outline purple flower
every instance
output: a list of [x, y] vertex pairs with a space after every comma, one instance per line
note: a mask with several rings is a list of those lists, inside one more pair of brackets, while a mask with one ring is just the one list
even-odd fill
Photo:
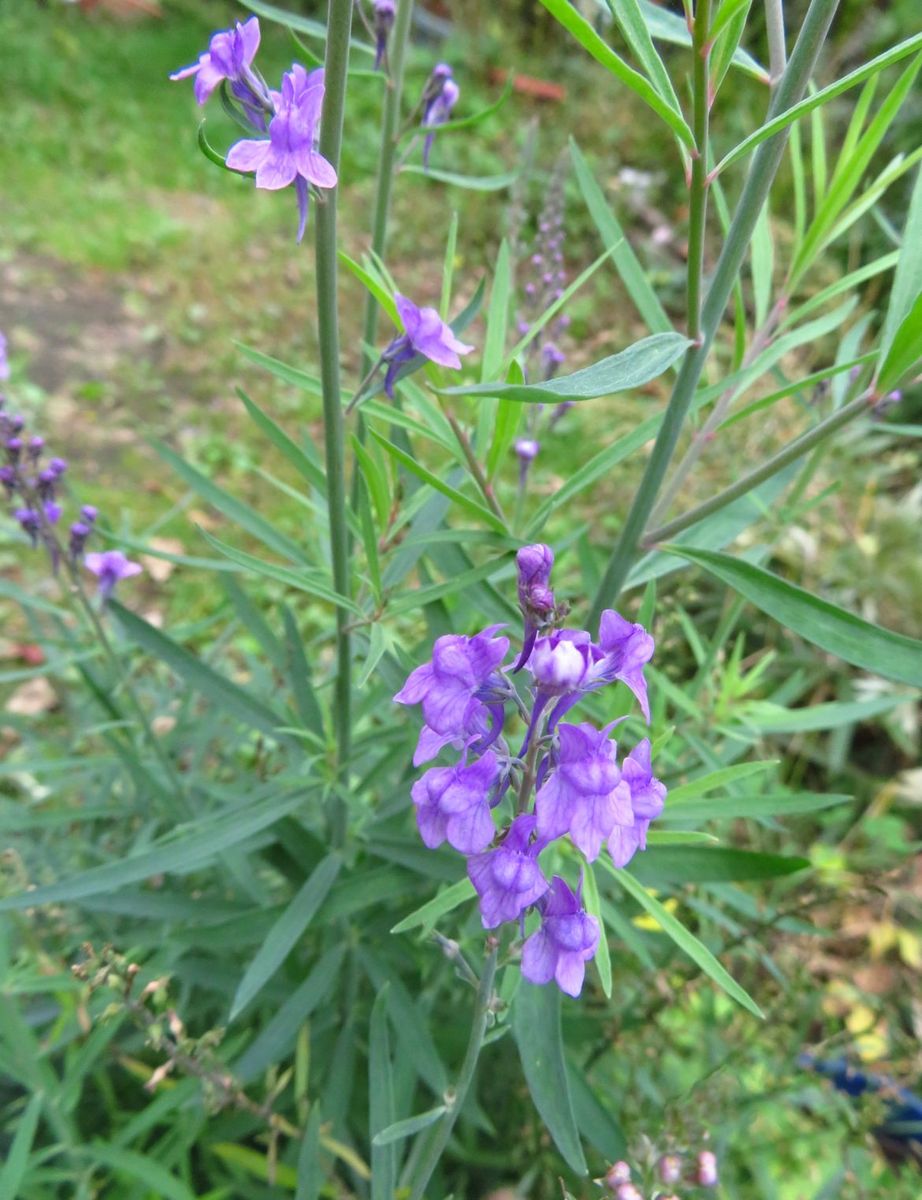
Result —
[[697, 1157], [697, 1166], [695, 1182], [700, 1186], [709, 1188], [716, 1187], [718, 1183], [718, 1172], [716, 1155], [712, 1151], [702, 1150]]
[[536, 640], [527, 665], [533, 675], [538, 693], [546, 697], [579, 694], [586, 679], [592, 662], [592, 648], [589, 635], [583, 631], [557, 630], [547, 636]]
[[10, 369], [7, 351], [7, 340], [4, 334], [0, 331], [0, 382], [10, 378]]
[[533, 461], [537, 456], [540, 450], [540, 443], [534, 439], [528, 438], [520, 438], [515, 441], [514, 449], [517, 456], [523, 464], [527, 464]]
[[478, 718], [485, 715], [485, 701], [492, 698], [488, 685], [509, 651], [509, 638], [493, 636], [499, 625], [493, 625], [475, 636], [445, 635], [435, 641], [432, 661], [415, 669], [393, 699], [398, 703], [408, 705], [421, 704], [426, 724], [437, 734], [452, 738], [463, 737]]
[[121, 551], [111, 550], [102, 552], [92, 552], [86, 555], [84, 561], [87, 569], [97, 577], [99, 594], [104, 601], [109, 598], [120, 580], [135, 576], [142, 572], [141, 564], [130, 561]]
[[599, 731], [591, 724], [572, 725], [563, 723], [558, 728], [558, 747], [553, 757], [554, 769], [536, 795], [537, 828], [540, 837], [547, 842], [567, 833], [589, 862], [595, 859], [616, 825], [632, 827], [635, 816], [631, 804], [631, 794], [622, 777], [616, 758], [617, 746], [609, 738], [607, 729]]
[[13, 515], [15, 519], [19, 524], [22, 529], [29, 537], [33, 547], [37, 544], [37, 538], [40, 528], [40, 517], [33, 509], [24, 507], [16, 510]]
[[630, 791], [631, 807], [635, 816], [651, 822], [663, 812], [666, 788], [652, 773], [651, 760], [651, 742], [645, 738], [632, 750], [622, 764], [622, 779]]
[[553, 551], [546, 544], [534, 544], [520, 548], [516, 555], [518, 600], [524, 621], [523, 649], [512, 671], [518, 671], [528, 659], [533, 649], [538, 630], [550, 620], [555, 610], [555, 597], [549, 586], [549, 580], [554, 561]]
[[51, 499], [44, 503], [43, 510], [47, 523], [53, 525], [59, 521], [63, 510], [61, 505]]
[[554, 978], [561, 990], [573, 997], [579, 996], [584, 981], [585, 963], [595, 955], [600, 935], [598, 921], [583, 910], [578, 890], [575, 894], [559, 876], [554, 876], [548, 892], [537, 903], [542, 919], [540, 928], [525, 941], [522, 954], [522, 975], [532, 983], [542, 985]]
[[599, 644], [593, 651], [594, 662], [587, 681], [589, 686], [593, 688], [615, 680], [623, 681], [639, 701], [644, 716], [649, 724], [650, 717], [646, 683], [643, 674], [643, 667], [653, 656], [655, 641], [640, 624], [633, 624], [612, 610], [605, 610], [602, 614], [600, 623]]
[[394, 22], [396, 9], [395, 0], [374, 0], [374, 29], [376, 41], [375, 70], [387, 61], [387, 44], [390, 32]]
[[616, 867], [623, 868], [629, 863], [637, 851], [646, 849], [647, 832], [651, 821], [660, 815], [663, 809], [666, 792], [665, 786], [652, 775], [651, 760], [651, 747], [649, 739], [644, 739], [631, 752], [622, 764], [622, 783], [629, 788], [634, 819], [632, 826], [615, 825], [609, 836], [607, 846]]
[[275, 115], [268, 126], [269, 139], [244, 139], [232, 146], [226, 158], [226, 165], [231, 169], [245, 173], [255, 172], [255, 184], [259, 189], [278, 190], [294, 183], [299, 205], [298, 241], [302, 240], [307, 218], [308, 188], [310, 184], [323, 188], [331, 188], [337, 184], [337, 174], [332, 165], [316, 150], [317, 126], [320, 118], [324, 93], [324, 73], [322, 68], [308, 74], [296, 63], [292, 70], [284, 75]]
[[456, 338], [449, 325], [442, 321], [437, 311], [430, 307], [419, 308], [407, 298], [395, 293], [395, 301], [399, 316], [405, 332], [393, 340], [383, 353], [382, 358], [387, 365], [384, 387], [387, 395], [392, 398], [394, 383], [400, 366], [418, 354], [441, 366], [460, 369], [461, 365], [459, 355], [471, 352], [475, 347], [463, 343]]
[[537, 864], [537, 857], [544, 845], [540, 842], [531, 843], [531, 836], [535, 828], [535, 817], [529, 814], [522, 814], [513, 821], [502, 843], [495, 849], [472, 855], [468, 861], [468, 874], [479, 896], [479, 904], [484, 928], [494, 928], [504, 922], [516, 920], [522, 912], [547, 891], [548, 884]]
[[260, 43], [260, 31], [258, 19], [254, 16], [243, 23], [237, 22], [233, 28], [216, 33], [211, 38], [208, 51], [200, 55], [198, 62], [171, 74], [169, 78], [175, 82], [195, 75], [194, 93], [199, 105], [203, 105], [218, 85], [225, 79], [232, 81], [248, 80], [250, 68]]
[[498, 761], [489, 749], [483, 756], [469, 765], [462, 763], [451, 767], [431, 768], [412, 786], [411, 795], [417, 810], [417, 822], [421, 838], [427, 847], [436, 848], [447, 840], [452, 847], [465, 854], [475, 854], [484, 850], [493, 839], [495, 832], [488, 796], [499, 774]]
[[551, 380], [565, 360], [565, 356], [553, 342], [547, 342], [542, 349], [542, 357], [546, 381]]
[[[451, 66], [440, 62], [433, 70], [424, 90], [422, 98], [422, 126], [426, 129], [432, 130], [450, 120], [451, 112], [459, 97], [460, 91], [453, 78]], [[429, 158], [434, 137], [434, 132], [429, 132], [425, 138], [423, 156], [424, 167], [428, 168]]]
[[69, 533], [69, 554], [71, 561], [75, 563], [83, 552], [87, 541], [92, 531], [91, 525], [82, 521], [72, 523]]

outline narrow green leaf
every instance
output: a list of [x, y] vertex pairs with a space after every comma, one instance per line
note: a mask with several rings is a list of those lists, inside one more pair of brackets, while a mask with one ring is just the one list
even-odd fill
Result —
[[626, 892], [659, 924], [662, 929], [691, 960], [735, 1001], [759, 1018], [765, 1016], [748, 994], [730, 975], [708, 948], [664, 907], [660, 902], [650, 895], [641, 883], [628, 871], [616, 868], [609, 858], [603, 855], [598, 860]]
[[339, 260], [363, 285], [374, 298], [395, 325], [400, 325], [396, 306], [393, 296], [374, 274], [349, 256], [345, 251], [340, 249], [337, 253]]
[[341, 868], [342, 860], [338, 854], [333, 853], [322, 860], [272, 927], [241, 979], [232, 1003], [229, 1020], [233, 1021], [255, 997], [280, 966], [302, 936], [331, 888]]
[[664, 549], [699, 565], [731, 587], [771, 617], [808, 641], [854, 665], [883, 677], [918, 686], [922, 680], [922, 642], [882, 628], [858, 617], [753, 564], [723, 554], [672, 545]]
[[681, 107], [668, 72], [655, 46], [641, 9], [638, 0], [609, 0], [609, 9], [635, 57], [665, 103], [676, 112], [681, 112]]
[[577, 143], [570, 138], [570, 151], [578, 184], [591, 217], [606, 249], [611, 251], [612, 260], [632, 300], [652, 333], [673, 332], [673, 326], [649, 281], [648, 276], [625, 236], [622, 228]]
[[326, 495], [326, 478], [322, 468], [312, 461], [308, 456], [242, 389], [238, 388], [237, 393], [255, 424], [282, 453], [308, 483], [324, 496]]
[[602, 913], [599, 894], [594, 871], [590, 869], [583, 874], [585, 910], [598, 920], [600, 931], [599, 943], [594, 962], [598, 971], [603, 992], [610, 1000], [612, 989], [612, 978], [611, 961], [604, 917]]
[[433, 928], [440, 918], [475, 896], [476, 892], [469, 878], [465, 877], [456, 883], [445, 888], [438, 895], [415, 910], [391, 928], [390, 933], [395, 934], [403, 933], [419, 926], [426, 931]]
[[248, 726], [274, 736], [279, 728], [287, 723], [285, 718], [247, 691], [214, 670], [151, 624], [124, 607], [117, 600], [110, 600], [108, 606], [128, 636], [142, 649], [166, 665], [186, 683], [222, 709]]
[[711, 36], [712, 46], [710, 68], [709, 89], [712, 96], [716, 96], [720, 91], [724, 78], [735, 60], [739, 49], [739, 44], [747, 23], [749, 4], [734, 12], [719, 33]]
[[899, 329], [922, 291], [922, 167], [917, 172], [904, 227], [901, 246], [889, 298], [889, 302], [881, 333], [880, 352], [883, 357], [887, 355]]
[[407, 173], [422, 175], [430, 180], [460, 187], [467, 190], [490, 192], [504, 190], [512, 186], [518, 177], [518, 171], [488, 176], [467, 176], [462, 174], [411, 164], [405, 164], [400, 169], [400, 174]]
[[712, 172], [712, 176], [718, 175], [727, 167], [738, 161], [758, 145], [789, 125], [803, 115], [826, 104], [832, 99], [867, 79], [887, 66], [922, 48], [922, 32], [895, 46], [824, 88], [820, 89], [766, 123], [747, 137], [719, 162]]
[[678, 804], [670, 804], [658, 820], [662, 821], [733, 820], [743, 818], [771, 817], [806, 814], [849, 802], [853, 798], [845, 794], [773, 793], [739, 797], [734, 795], [715, 798], [692, 799]]
[[523, 979], [518, 987], [513, 1004], [512, 1024], [528, 1088], [537, 1110], [562, 1156], [573, 1171], [582, 1176], [588, 1172], [575, 1120], [563, 1050], [561, 1027], [561, 993], [554, 983], [543, 987], [531, 984]]
[[437, 1097], [442, 1097], [448, 1084], [448, 1073], [440, 1058], [430, 1030], [428, 1016], [407, 989], [394, 969], [386, 960], [366, 947], [359, 951], [362, 964], [375, 990], [380, 991], [387, 985], [387, 1007], [390, 1020], [404, 1055], [411, 1063], [419, 1076]]
[[297, 1166], [297, 1181], [295, 1200], [319, 1200], [323, 1179], [319, 1153], [320, 1141], [321, 1113], [318, 1101], [313, 1102], [298, 1155]]
[[647, 842], [649, 847], [665, 846], [666, 847], [712, 845], [720, 842], [716, 836], [703, 831], [674, 831], [658, 829], [648, 831]]
[[870, 720], [891, 711], [896, 707], [914, 700], [908, 695], [889, 695], [858, 701], [820, 703], [797, 709], [790, 709], [768, 702], [751, 702], [741, 715], [742, 722], [763, 735], [793, 734], [836, 729]]
[[897, 329], [877, 378], [877, 387], [880, 393], [885, 394], [919, 373], [922, 362], [922, 292], [921, 290], [912, 307]]
[[289, 1055], [298, 1037], [298, 1033], [313, 1011], [326, 999], [338, 976], [346, 950], [346, 945], [341, 942], [329, 949], [315, 965], [304, 980], [294, 989], [233, 1066], [235, 1076], [245, 1082], [262, 1076], [268, 1068], [281, 1062]]
[[376, 997], [371, 1014], [369, 1034], [369, 1132], [371, 1136], [371, 1200], [393, 1200], [397, 1182], [397, 1157], [394, 1147], [379, 1142], [378, 1135], [393, 1127], [395, 1116], [394, 1074], [391, 1056], [387, 1013], [388, 987], [386, 984]]
[[[327, 35], [327, 28], [326, 24], [261, 0], [243, 0], [244, 7], [263, 18], [325, 42]], [[353, 38], [349, 43], [351, 48], [372, 56], [375, 56], [375, 49], [372, 45]]]
[[729, 785], [738, 783], [744, 779], [778, 767], [780, 759], [737, 764], [716, 770], [689, 782], [669, 789], [667, 804], [667, 809]]
[[398, 1141], [403, 1140], [430, 1126], [447, 1112], [447, 1107], [443, 1104], [415, 1116], [393, 1123], [373, 1136], [372, 1141], [372, 1147], [385, 1146]]
[[182, 1181], [153, 1158], [143, 1154], [99, 1141], [93, 1141], [86, 1145], [69, 1148], [69, 1152], [90, 1159], [96, 1169], [107, 1169], [115, 1174], [132, 1180], [146, 1193], [153, 1191], [164, 1200], [195, 1200], [194, 1194]]
[[233, 523], [285, 557], [299, 563], [305, 562], [305, 552], [298, 544], [277, 530], [269, 521], [262, 517], [251, 507], [217, 486], [163, 443], [154, 440], [152, 444], [159, 455], [172, 469], [185, 482], [204, 499]]
[[721, 847], [689, 846], [660, 846], [635, 857], [631, 865], [631, 874], [643, 884], [703, 882], [725, 882], [767, 879], [785, 876], [809, 868], [811, 862], [805, 858], [752, 852]]
[[[627, 1153], [627, 1144], [625, 1136], [619, 1125], [597, 1096], [592, 1088], [584, 1070], [571, 1059], [567, 1058], [567, 1073], [576, 1124], [583, 1138], [591, 1144], [611, 1163], [624, 1158]], [[611, 1094], [607, 1085], [604, 1089], [606, 1096]]]
[[[685, 18], [650, 0], [639, 0], [649, 30], [654, 39], [691, 49], [692, 39]], [[768, 84], [770, 80], [769, 72], [747, 52], [739, 47], [733, 56], [733, 64], [754, 77], [763, 84]], [[727, 15], [728, 20], [736, 15], [736, 8], [729, 6], [730, 10]], [[720, 32], [719, 14], [715, 23], [716, 33]]]
[[305, 728], [312, 732], [317, 738], [322, 740], [324, 736], [323, 716], [312, 683], [312, 676], [310, 664], [305, 653], [302, 639], [293, 613], [287, 605], [282, 605], [282, 614], [285, 632], [286, 670], [297, 709]]
[[322, 386], [319, 378], [258, 351], [239, 342], [235, 344], [245, 358], [257, 365], [262, 367], [279, 379], [313, 395], [322, 396]]
[[245, 804], [176, 828], [168, 838], [159, 840], [152, 849], [110, 862], [59, 882], [0, 899], [0, 911], [19, 910], [52, 903], [69, 902], [89, 896], [112, 892], [127, 885], [161, 874], [183, 874], [214, 859], [221, 852], [272, 826], [303, 803], [303, 788], [295, 794]]
[[199, 529], [201, 536], [212, 546], [231, 560], [252, 573], [277, 581], [297, 590], [307, 593], [338, 607], [343, 607], [357, 616], [364, 616], [363, 611], [355, 602], [335, 591], [329, 575], [325, 572], [307, 568], [301, 570], [272, 563], [238, 549], [216, 538], [204, 529]]
[[653, 334], [618, 353], [571, 374], [557, 377], [542, 384], [520, 385], [501, 382], [460, 386], [440, 390], [443, 394], [463, 396], [490, 396], [523, 403], [547, 404], [568, 400], [593, 399], [640, 387], [656, 378], [681, 357], [691, 342], [681, 334], [674, 332]]
[[623, 61], [600, 36], [592, 25], [566, 0], [541, 0], [542, 4], [590, 55], [644, 101], [669, 127], [689, 150], [694, 149], [694, 135], [680, 113], [662, 98], [646, 78]]
[[7, 1148], [5, 1161], [0, 1172], [0, 1197], [8, 1197], [12, 1200], [21, 1194], [20, 1188], [25, 1176], [43, 1102], [43, 1094], [37, 1091], [31, 1097], [19, 1120], [12, 1142]]
[[503, 534], [507, 532], [504, 523], [489, 509], [460, 492], [384, 437], [372, 430], [372, 434], [385, 450], [413, 474], [469, 513], [477, 517], [495, 531]]

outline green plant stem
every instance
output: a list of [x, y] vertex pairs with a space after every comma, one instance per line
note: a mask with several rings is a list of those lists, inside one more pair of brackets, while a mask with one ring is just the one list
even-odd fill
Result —
[[687, 326], [689, 339], [699, 341], [701, 329], [701, 296], [703, 275], [708, 183], [707, 173], [708, 163], [709, 124], [710, 0], [697, 0], [693, 29], [693, 128], [696, 146], [691, 166], [687, 274]]
[[[344, 435], [340, 378], [337, 282], [337, 187], [328, 191], [318, 207], [316, 222], [316, 279], [325, 451], [333, 586], [342, 596], [350, 596], [349, 538], [346, 517]], [[329, 0], [325, 66], [325, 92], [319, 151], [339, 171], [353, 0]], [[334, 693], [333, 719], [337, 751], [337, 771], [341, 783], [347, 777], [351, 736], [351, 650], [347, 609], [336, 607], [336, 673]], [[346, 803], [340, 796], [333, 809], [332, 844], [341, 845], [345, 837]]]
[[415, 1172], [409, 1200], [420, 1200], [448, 1142], [460, 1111], [465, 1101], [473, 1079], [488, 1023], [497, 961], [497, 947], [493, 947], [487, 955], [482, 972], [476, 1000], [469, 1040], [457, 1083], [450, 1099], [446, 1100], [447, 1109], [436, 1129]]
[[[713, 440], [740, 388], [738, 384], [725, 390], [717, 400], [701, 427], [695, 432], [687, 449], [659, 496], [650, 516], [650, 523], [661, 521], [667, 514], [682, 486], [706, 448]], [[786, 297], [782, 297], [775, 305], [762, 326], [756, 331], [751, 344], [740, 364], [739, 371], [746, 371], [769, 344], [787, 302]]]
[[468, 436], [452, 413], [443, 408], [446, 417], [484, 500], [493, 513], [505, 524], [507, 524], [505, 516], [493, 489], [486, 477], [482, 467], [477, 458]]
[[[689, 349], [676, 379], [664, 419], [639, 486], [593, 602], [589, 623], [594, 626], [606, 604], [615, 604], [637, 554], [639, 543], [671, 460], [710, 349], [747, 250], [760, 212], [774, 180], [787, 140], [786, 130], [761, 143], [755, 155], [702, 308], [700, 344]], [[773, 95], [768, 120], [800, 100], [807, 87], [838, 4], [838, 0], [812, 0], [789, 62]]]
[[[388, 53], [389, 72], [384, 99], [381, 132], [381, 146], [378, 165], [373, 213], [371, 250], [383, 259], [386, 247], [391, 197], [398, 140], [398, 128], [403, 88], [405, 61], [411, 23], [414, 0], [398, 0]], [[379, 306], [375, 297], [370, 292], [366, 297], [363, 327], [363, 344], [362, 375], [367, 374], [373, 363]]]
[[673, 520], [651, 531], [643, 540], [644, 549], [648, 549], [671, 538], [746, 494], [806, 453], [834, 432], [868, 409], [868, 396], [865, 394], [853, 400], [793, 441], [759, 467], [716, 495]]
[[783, 0], [765, 0], [765, 16], [769, 55], [770, 84], [774, 88], [783, 74], [786, 64], [786, 52], [783, 5]]

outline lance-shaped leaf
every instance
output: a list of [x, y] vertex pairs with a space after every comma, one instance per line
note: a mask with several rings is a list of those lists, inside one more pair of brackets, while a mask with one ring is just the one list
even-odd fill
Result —
[[589, 400], [640, 387], [656, 378], [683, 355], [690, 341], [678, 332], [653, 334], [620, 352], [576, 372], [534, 385], [500, 382], [479, 384], [440, 389], [443, 395], [487, 396], [524, 403], [551, 404], [566, 400]]
[[808, 641], [854, 665], [886, 678], [919, 686], [922, 681], [922, 642], [877, 626], [757, 566], [724, 554], [671, 545], [669, 550], [703, 567], [780, 623]]

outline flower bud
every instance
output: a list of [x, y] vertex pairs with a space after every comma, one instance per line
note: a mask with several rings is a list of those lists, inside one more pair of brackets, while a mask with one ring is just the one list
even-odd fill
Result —
[[540, 691], [553, 695], [559, 695], [576, 690], [582, 682], [587, 672], [587, 657], [585, 648], [570, 641], [553, 636], [537, 640], [528, 663]]
[[708, 1150], [701, 1150], [697, 1157], [696, 1183], [702, 1187], [716, 1187], [718, 1183], [717, 1159], [715, 1154]]
[[673, 1184], [680, 1181], [682, 1172], [682, 1162], [678, 1155], [670, 1154], [666, 1154], [661, 1157], [657, 1164], [657, 1173], [661, 1182], [665, 1184]]

